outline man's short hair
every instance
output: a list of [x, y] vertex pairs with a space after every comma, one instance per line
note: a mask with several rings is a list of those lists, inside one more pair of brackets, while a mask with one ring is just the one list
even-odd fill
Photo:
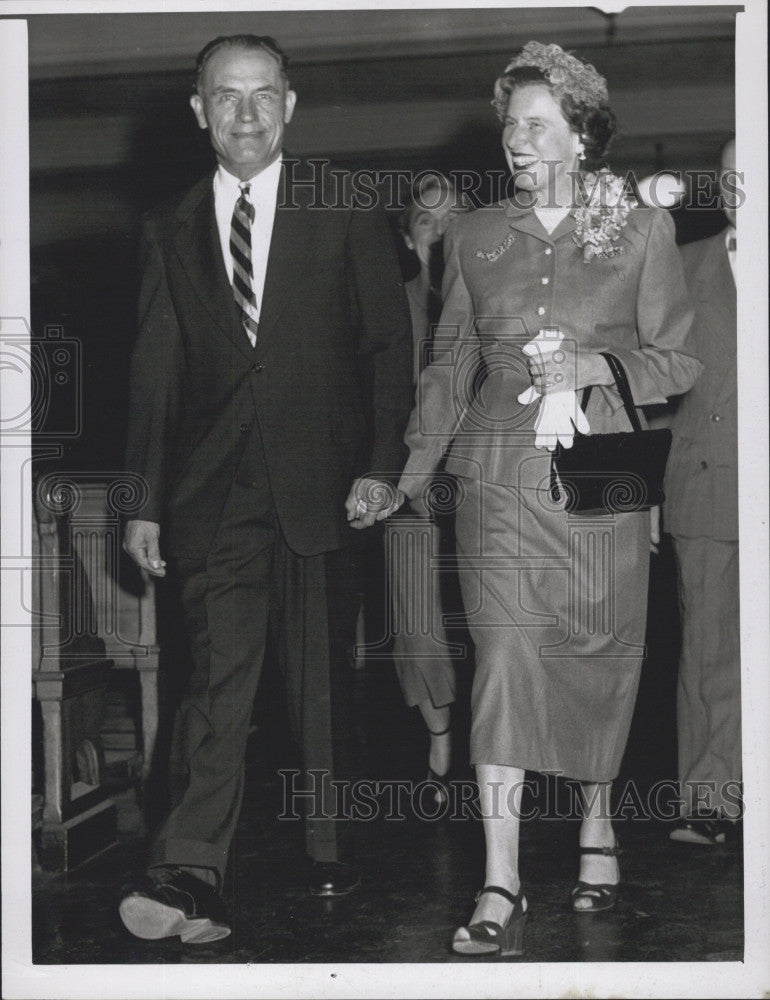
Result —
[[252, 34], [240, 34], [228, 36], [220, 36], [207, 43], [199, 53], [196, 59], [194, 91], [199, 92], [200, 82], [206, 67], [213, 54], [221, 48], [241, 48], [251, 50], [261, 50], [267, 52], [277, 60], [283, 78], [288, 85], [288, 57], [272, 36], [260, 36]]

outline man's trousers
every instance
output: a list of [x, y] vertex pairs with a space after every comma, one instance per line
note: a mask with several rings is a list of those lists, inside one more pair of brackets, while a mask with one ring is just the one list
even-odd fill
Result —
[[677, 697], [678, 760], [684, 815], [721, 810], [727, 818], [737, 818], [741, 776], [741, 696], [740, 671], [738, 542], [703, 538], [674, 537], [674, 545], [678, 568], [682, 634]]
[[328, 563], [340, 561], [341, 552], [301, 558], [286, 547], [268, 489], [235, 484], [212, 547], [200, 560], [168, 560], [180, 593], [191, 650], [192, 668], [186, 695], [176, 715], [171, 753], [171, 811], [152, 843], [150, 865], [170, 864], [215, 870], [221, 888], [242, 798], [245, 754], [254, 700], [264, 658], [269, 627], [274, 628], [279, 667], [284, 675], [291, 725], [302, 754], [303, 774], [300, 781], [308, 781], [306, 771], [321, 772], [326, 778], [310, 786], [327, 794], [306, 807], [306, 849], [311, 858], [321, 861], [338, 860], [333, 797], [328, 794], [333, 771], [332, 711], [349, 714], [349, 706], [338, 703], [346, 694], [337, 678], [334, 707], [330, 692], [330, 660], [330, 632], [327, 595]]

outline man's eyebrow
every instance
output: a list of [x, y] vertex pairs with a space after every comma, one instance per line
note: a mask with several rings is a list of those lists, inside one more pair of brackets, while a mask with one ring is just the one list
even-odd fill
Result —
[[[231, 85], [221, 84], [212, 88], [212, 93], [239, 92], [241, 88]], [[256, 88], [258, 92], [264, 92], [279, 93], [279, 88], [271, 84], [266, 84], [263, 86]]]

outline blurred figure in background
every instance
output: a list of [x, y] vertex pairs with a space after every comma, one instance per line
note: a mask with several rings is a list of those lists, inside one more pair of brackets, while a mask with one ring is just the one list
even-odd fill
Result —
[[740, 691], [737, 418], [736, 241], [735, 142], [731, 138], [723, 148], [721, 158], [721, 194], [728, 225], [719, 234], [682, 247], [685, 275], [696, 309], [694, 352], [704, 365], [704, 375], [680, 401], [672, 421], [673, 441], [666, 478], [665, 527], [672, 536], [677, 563], [682, 627], [677, 700], [678, 765], [682, 799], [682, 819], [670, 836], [674, 840], [705, 845], [723, 843], [735, 827], [727, 819], [737, 819], [741, 761], [741, 714]]
[[[386, 524], [386, 561], [392, 612], [393, 656], [398, 679], [408, 707], [418, 706], [430, 735], [428, 779], [441, 785], [449, 770], [452, 750], [450, 705], [455, 701], [455, 672], [444, 622], [441, 579], [432, 569], [432, 560], [440, 553], [441, 531], [422, 494], [403, 506]], [[459, 198], [454, 186], [440, 174], [429, 174], [414, 187], [409, 203], [398, 223], [406, 246], [417, 256], [420, 271], [406, 286], [412, 321], [415, 383], [429, 359], [432, 329], [441, 314], [441, 282], [443, 274], [443, 234], [452, 218], [470, 207]], [[446, 793], [440, 786], [436, 794], [437, 801], [444, 801]]]

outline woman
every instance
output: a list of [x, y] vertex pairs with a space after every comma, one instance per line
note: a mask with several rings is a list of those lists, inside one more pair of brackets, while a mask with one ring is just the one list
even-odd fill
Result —
[[[443, 617], [441, 581], [431, 566], [440, 548], [440, 531], [422, 497], [418, 497], [387, 522], [385, 544], [392, 612], [393, 656], [398, 678], [407, 706], [418, 706], [430, 736], [428, 780], [437, 783], [436, 802], [446, 802], [446, 790], [442, 787], [451, 763], [451, 705], [455, 699], [455, 673]], [[468, 210], [459, 199], [453, 185], [439, 174], [427, 174], [412, 192], [410, 202], [399, 221], [404, 242], [417, 258], [420, 272], [405, 285], [411, 312], [414, 348], [414, 377], [416, 382], [428, 356], [431, 326], [439, 319], [441, 308], [440, 291], [442, 266], [441, 241], [447, 225], [456, 213]]]
[[[605, 82], [595, 69], [552, 45], [529, 42], [496, 82], [494, 104], [503, 122], [502, 145], [515, 187], [512, 198], [457, 220], [446, 232], [442, 331], [455, 334], [437, 345], [420, 381], [417, 405], [406, 434], [411, 453], [399, 487], [408, 497], [417, 497], [447, 448], [446, 470], [456, 475], [465, 498], [457, 511], [456, 536], [465, 614], [477, 652], [472, 701], [471, 761], [476, 767], [487, 852], [485, 884], [468, 926], [457, 929], [452, 945], [460, 954], [519, 953], [527, 904], [518, 873], [519, 808], [524, 770], [556, 772], [583, 783], [579, 878], [571, 896], [575, 911], [606, 909], [615, 902], [618, 879], [617, 846], [609, 816], [610, 783], [617, 774], [627, 738], [638, 685], [644, 641], [650, 535], [650, 512], [611, 515], [598, 521], [568, 515], [548, 491], [551, 462], [537, 414], [549, 394], [593, 388], [585, 416], [594, 434], [631, 429], [601, 351], [611, 351], [624, 365], [636, 406], [661, 402], [690, 388], [702, 367], [690, 353], [691, 312], [670, 217], [661, 210], [634, 206], [610, 174], [581, 175], [583, 159], [601, 160], [615, 128]], [[541, 332], [557, 349], [521, 350]], [[570, 425], [544, 429], [567, 438], [581, 420], [573, 408]]]

